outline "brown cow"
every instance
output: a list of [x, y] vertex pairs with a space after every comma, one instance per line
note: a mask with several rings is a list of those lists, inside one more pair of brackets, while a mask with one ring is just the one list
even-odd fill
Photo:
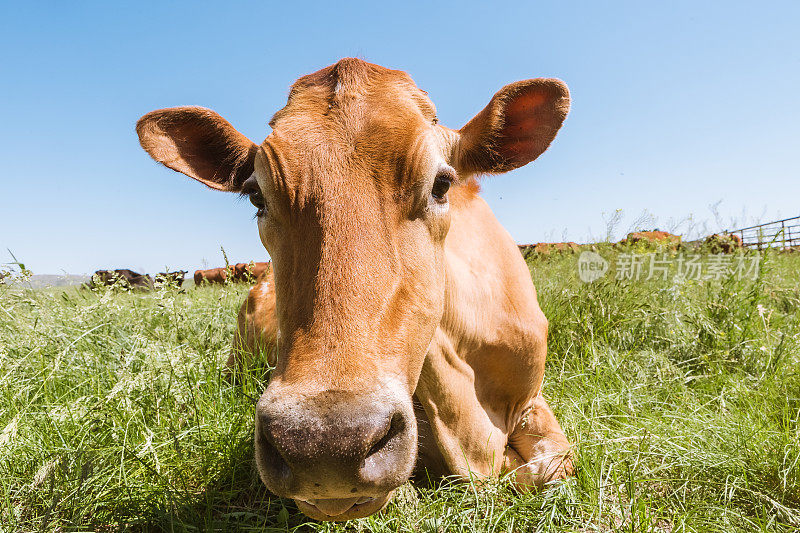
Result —
[[272, 281], [251, 291], [244, 313], [244, 336], [279, 337], [271, 379], [256, 406], [255, 455], [260, 476], [271, 492], [294, 499], [305, 514], [321, 520], [342, 520], [370, 515], [382, 508], [417, 465], [432, 471], [481, 478], [512, 470], [520, 487], [538, 487], [571, 471], [570, 446], [542, 394], [548, 324], [538, 304], [528, 269], [514, 242], [477, 193], [476, 174], [505, 172], [528, 164], [548, 148], [567, 114], [570, 96], [563, 81], [536, 78], [507, 85], [467, 125], [456, 131], [438, 124], [434, 105], [406, 74], [351, 58], [297, 80], [283, 109], [270, 121], [273, 131], [259, 147], [214, 112], [198, 107], [163, 109], [145, 115], [136, 126], [142, 146], [154, 159], [215, 189], [247, 194], [256, 208], [260, 237], [273, 261]]
[[270, 262], [251, 262], [249, 263], [237, 263], [233, 269], [235, 281], [241, 281], [250, 283], [253, 282], [270, 268]]
[[256, 262], [248, 265], [248, 270], [250, 275], [254, 280], [259, 278], [271, 269], [271, 262]]
[[232, 272], [234, 281], [238, 280], [246, 275], [246, 271], [247, 263], [237, 263], [229, 267], [229, 270]]
[[212, 284], [220, 284], [224, 283], [228, 280], [236, 282], [237, 281], [249, 283], [255, 282], [257, 278], [269, 270], [270, 266], [270, 262], [253, 262], [249, 263], [238, 263], [227, 267], [223, 267], [205, 270], [197, 270], [194, 275], [195, 285], [200, 285], [204, 282]]
[[214, 269], [200, 270], [195, 271], [194, 276], [194, 282], [196, 286], [200, 286], [203, 282], [211, 284], [224, 283], [227, 279], [227, 268], [212, 268]]
[[552, 253], [563, 253], [574, 254], [580, 252], [580, 245], [574, 242], [560, 242], [558, 243], [547, 243], [525, 244], [518, 245], [519, 250], [526, 259], [534, 254], [539, 255], [549, 255]]

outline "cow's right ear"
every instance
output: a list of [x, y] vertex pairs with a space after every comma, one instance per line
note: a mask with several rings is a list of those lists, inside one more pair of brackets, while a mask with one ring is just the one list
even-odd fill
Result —
[[253, 173], [256, 145], [215, 112], [201, 107], [177, 107], [153, 111], [143, 116], [137, 123], [136, 129], [142, 147], [155, 160], [174, 170], [182, 173], [216, 190], [238, 192], [243, 184]]

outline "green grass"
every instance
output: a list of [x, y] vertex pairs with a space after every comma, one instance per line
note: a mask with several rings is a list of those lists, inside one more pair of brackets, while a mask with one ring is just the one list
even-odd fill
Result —
[[529, 262], [542, 307], [550, 320], [550, 347], [545, 392], [576, 449], [578, 476], [539, 494], [518, 494], [502, 480], [479, 489], [467, 483], [446, 482], [429, 489], [406, 484], [383, 514], [345, 524], [319, 524], [302, 517], [291, 502], [269, 496], [256, 476], [252, 456], [253, 403], [263, 387], [263, 376], [248, 376], [240, 386], [230, 386], [220, 374], [246, 287], [234, 286], [134, 294], [75, 290], [27, 290], [0, 285], [0, 531], [213, 531], [754, 531], [798, 531], [800, 517], [800, 254], [771, 254], [758, 280], [618, 282], [611, 275], [589, 285], [577, 280], [576, 255], [557, 255]]

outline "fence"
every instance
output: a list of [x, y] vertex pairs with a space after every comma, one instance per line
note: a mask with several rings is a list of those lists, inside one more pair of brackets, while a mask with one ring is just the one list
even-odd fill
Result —
[[727, 231], [724, 233], [738, 235], [742, 240], [744, 246], [760, 249], [772, 247], [787, 248], [796, 246], [800, 246], [800, 216], [734, 230]]

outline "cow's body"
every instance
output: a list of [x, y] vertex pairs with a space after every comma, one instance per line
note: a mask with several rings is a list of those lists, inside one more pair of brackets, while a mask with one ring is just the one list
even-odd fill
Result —
[[188, 271], [178, 270], [180, 271], [164, 272], [158, 273], [155, 277], [155, 283], [159, 285], [169, 285], [177, 287], [181, 287], [185, 279], [185, 275]]
[[153, 288], [153, 280], [149, 274], [141, 274], [128, 269], [117, 269], [113, 270], [99, 270], [94, 273], [91, 281], [90, 286], [116, 286], [123, 288], [142, 290], [148, 290]]
[[270, 268], [270, 262], [252, 262], [250, 263], [238, 263], [233, 266], [233, 270], [234, 280], [243, 282], [252, 283], [254, 282]]
[[211, 284], [222, 284], [229, 280], [239, 282], [252, 283], [270, 269], [270, 262], [252, 262], [250, 263], [237, 263], [228, 267], [224, 267], [195, 271], [194, 276], [195, 285], [200, 285], [204, 282]]
[[204, 283], [213, 284], [223, 284], [227, 279], [227, 273], [225, 268], [212, 268], [214, 269], [196, 270], [193, 277], [195, 285], [199, 286]]
[[521, 487], [539, 487], [570, 472], [569, 444], [541, 394], [546, 352], [547, 322], [539, 307], [527, 267], [513, 241], [478, 195], [477, 174], [505, 172], [529, 163], [546, 150], [566, 116], [569, 104], [568, 88], [556, 79], [532, 79], [506, 85], [467, 125], [456, 131], [439, 125], [434, 104], [407, 74], [351, 58], [297, 80], [285, 105], [269, 122], [274, 131], [258, 146], [213, 112], [202, 108], [174, 108], [150, 112], [136, 124], [142, 146], [154, 159], [215, 189], [248, 195], [255, 208], [260, 238], [272, 259], [272, 268], [251, 292], [241, 312], [230, 365], [263, 346], [275, 367], [267, 387], [256, 405], [255, 457], [260, 476], [271, 492], [294, 499], [303, 512], [318, 519], [343, 520], [369, 515], [382, 508], [417, 466], [437, 473], [484, 477], [512, 470]]

